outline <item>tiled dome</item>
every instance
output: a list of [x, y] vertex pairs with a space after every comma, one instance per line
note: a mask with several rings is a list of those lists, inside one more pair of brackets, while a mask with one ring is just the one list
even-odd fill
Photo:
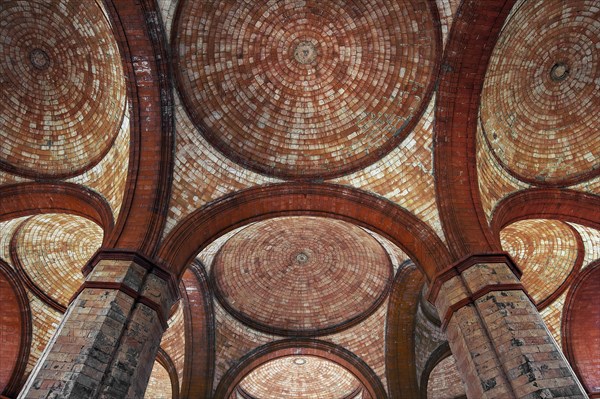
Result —
[[514, 175], [522, 180], [537, 183], [561, 184], [584, 179], [600, 172], [600, 119], [597, 111], [600, 104], [600, 62], [598, 49], [600, 45], [600, 12], [596, 0], [540, 0], [524, 2], [507, 23], [494, 50], [486, 76], [482, 98], [481, 118], [486, 140], [497, 160]]
[[212, 270], [218, 297], [224, 306], [236, 316], [267, 331], [298, 335], [330, 331], [357, 320], [374, 310], [385, 296], [392, 274], [391, 262], [385, 250], [373, 237], [359, 227], [345, 222], [323, 218], [309, 217], [289, 217], [272, 219], [255, 224], [242, 230], [225, 243], [215, 258]]
[[2, 142], [0, 153], [0, 166], [12, 172], [29, 176], [60, 177], [78, 174], [95, 164], [108, 152], [121, 126], [124, 110], [126, 92], [118, 47], [109, 24], [98, 5], [91, 1], [24, 1], [6, 0], [0, 8], [0, 51], [3, 55], [0, 59], [0, 98], [0, 138]]
[[418, 120], [428, 101], [439, 50], [437, 26], [427, 1], [411, 0], [390, 1], [374, 0], [349, 3], [339, 0], [319, 1], [311, 0], [294, 2], [269, 1], [265, 2], [227, 1], [203, 2], [183, 1], [180, 6], [180, 19], [175, 36], [176, 68], [181, 92], [189, 114], [200, 132], [218, 149], [237, 162], [263, 173], [290, 178], [310, 178], [339, 175], [370, 163], [384, 155], [406, 136]]

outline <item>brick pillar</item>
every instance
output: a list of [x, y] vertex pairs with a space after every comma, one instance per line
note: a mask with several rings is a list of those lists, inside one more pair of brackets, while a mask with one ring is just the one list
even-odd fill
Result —
[[573, 371], [547, 329], [536, 308], [520, 283], [521, 272], [507, 254], [471, 256], [435, 276], [428, 300], [436, 305], [453, 354], [456, 359], [458, 368], [465, 383], [468, 398], [532, 398], [588, 398]]
[[51, 340], [18, 398], [142, 398], [154, 363], [170, 307], [176, 298], [176, 286], [173, 278], [147, 260], [135, 254], [115, 251], [106, 251], [98, 254], [90, 265], [93, 269], [69, 306], [57, 331]]

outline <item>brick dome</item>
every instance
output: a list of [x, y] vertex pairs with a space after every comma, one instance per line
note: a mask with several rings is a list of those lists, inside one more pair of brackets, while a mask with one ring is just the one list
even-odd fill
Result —
[[568, 224], [555, 220], [530, 219], [514, 223], [506, 227], [500, 232], [500, 236], [503, 248], [509, 253], [523, 270], [522, 283], [537, 304], [541, 303], [555, 293], [571, 273], [576, 263], [579, 248], [574, 230]]
[[339, 175], [372, 162], [385, 154], [407, 135], [422, 113], [429, 99], [439, 50], [437, 26], [427, 0], [382, 1], [376, 0], [353, 2], [351, 6], [340, 0], [294, 2], [271, 1], [258, 3], [241, 1], [181, 2], [175, 40], [176, 66], [179, 86], [189, 114], [200, 132], [218, 149], [237, 162], [264, 173], [289, 178], [306, 178]]
[[0, 88], [0, 139], [2, 143], [0, 154], [0, 166], [14, 173], [30, 176], [61, 177], [78, 174], [100, 160], [109, 150], [120, 128], [125, 104], [125, 86], [119, 52], [110, 26], [96, 2], [73, 0], [57, 2], [6, 0], [0, 9], [0, 37], [8, 39], [0, 41], [0, 75], [3, 79]]
[[[77, 216], [65, 214], [46, 214], [32, 217], [25, 221], [16, 232], [13, 238], [13, 249], [12, 258], [34, 287], [34, 291], [46, 296], [59, 305], [64, 307], [68, 306], [70, 299], [84, 281], [81, 269], [102, 244], [103, 232], [99, 226], [90, 220]], [[31, 243], [36, 243], [35, 248]]]
[[392, 274], [392, 266], [388, 255], [379, 242], [361, 228], [342, 221], [313, 217], [288, 217], [273, 219], [257, 223], [242, 230], [227, 241], [219, 251], [214, 261], [212, 269], [217, 297], [225, 307], [237, 317], [262, 330], [288, 335], [302, 335], [330, 332], [362, 319], [376, 308], [385, 297]]
[[247, 399], [272, 398], [371, 399], [467, 396], [473, 398], [530, 395], [593, 397], [600, 395], [599, 347], [593, 330], [600, 252], [599, 100], [600, 0], [0, 0], [0, 398], [34, 397], [181, 398]]
[[498, 161], [514, 175], [522, 180], [537, 183], [563, 184], [585, 179], [600, 172], [600, 119], [597, 111], [600, 103], [600, 62], [598, 50], [600, 43], [600, 13], [596, 0], [547, 0], [525, 2], [506, 24], [493, 53], [487, 73], [482, 96], [481, 119], [487, 142]]
[[247, 375], [238, 386], [238, 392], [241, 391], [243, 397], [266, 399], [283, 399], [287, 398], [302, 399], [338, 399], [355, 398], [360, 394], [362, 385], [358, 379], [347, 370], [334, 362], [320, 357], [303, 355], [301, 356], [290, 356], [274, 359], [258, 367]]

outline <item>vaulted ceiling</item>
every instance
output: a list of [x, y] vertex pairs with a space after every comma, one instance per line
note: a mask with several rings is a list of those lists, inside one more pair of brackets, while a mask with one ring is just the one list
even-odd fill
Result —
[[586, 322], [574, 309], [589, 296], [600, 267], [600, 8], [595, 0], [464, 1], [454, 0], [373, 0], [197, 1], [193, 0], [93, 1], [4, 0], [0, 5], [0, 269], [1, 328], [13, 337], [0, 362], [0, 393], [14, 395], [36, 363], [85, 276], [82, 269], [100, 248], [131, 248], [148, 254], [180, 278], [180, 300], [173, 308], [145, 397], [299, 398], [460, 397], [464, 394], [435, 309], [424, 298], [428, 281], [444, 267], [471, 253], [507, 251], [523, 271], [522, 283], [572, 362], [586, 357], [579, 341], [570, 339]]

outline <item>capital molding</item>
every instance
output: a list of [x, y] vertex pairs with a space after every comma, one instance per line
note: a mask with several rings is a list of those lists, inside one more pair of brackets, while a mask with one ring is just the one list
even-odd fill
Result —
[[434, 305], [442, 285], [453, 277], [459, 276], [465, 271], [477, 264], [494, 263], [503, 263], [507, 265], [519, 281], [523, 273], [519, 266], [514, 262], [509, 253], [505, 252], [498, 252], [494, 253], [469, 255], [453, 263], [453, 264], [439, 272], [432, 279], [429, 292], [427, 296], [427, 300]]

